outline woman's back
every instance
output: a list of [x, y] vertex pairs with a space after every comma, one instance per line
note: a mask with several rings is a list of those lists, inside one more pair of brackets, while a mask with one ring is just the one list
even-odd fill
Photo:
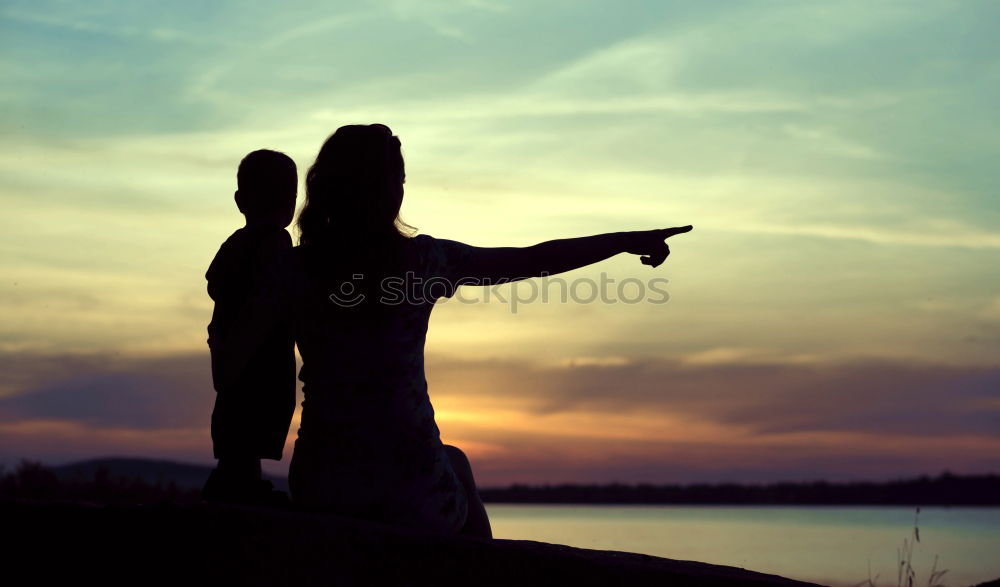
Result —
[[468, 249], [463, 244], [420, 236], [401, 240], [394, 262], [376, 268], [357, 259], [351, 261], [304, 247], [296, 249], [296, 339], [302, 356], [303, 410], [289, 477], [293, 498], [300, 504], [329, 508], [344, 514], [448, 530], [460, 528], [465, 516], [465, 497], [443, 453], [424, 374], [423, 353], [429, 317], [438, 296], [454, 294], [455, 273]]
[[421, 235], [411, 238], [401, 238], [393, 262], [374, 267], [362, 259], [343, 259], [334, 254], [297, 247], [295, 253], [296, 273], [299, 277], [295, 288], [297, 313], [296, 336], [305, 367], [300, 377], [305, 385], [362, 380], [400, 383], [414, 379], [423, 379], [423, 351], [430, 314], [438, 297], [454, 295], [454, 285], [461, 277], [457, 272], [468, 255], [469, 247], [461, 243]]

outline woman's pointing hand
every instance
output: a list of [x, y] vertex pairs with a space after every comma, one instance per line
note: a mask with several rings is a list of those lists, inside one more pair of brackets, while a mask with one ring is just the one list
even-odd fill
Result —
[[688, 224], [687, 226], [641, 231], [630, 232], [626, 233], [628, 239], [625, 251], [632, 254], [640, 255], [641, 262], [652, 267], [656, 267], [663, 263], [669, 255], [670, 251], [665, 239], [673, 236], [691, 231], [694, 227]]

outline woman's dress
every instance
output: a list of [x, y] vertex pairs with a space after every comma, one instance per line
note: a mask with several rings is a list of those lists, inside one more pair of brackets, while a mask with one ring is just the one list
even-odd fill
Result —
[[[301, 506], [321, 508], [348, 516], [456, 533], [465, 523], [468, 508], [465, 493], [445, 454], [429, 397], [424, 371], [424, 345], [430, 314], [438, 297], [451, 297], [461, 276], [458, 272], [471, 251], [469, 245], [422, 235], [404, 240], [401, 257], [406, 272], [376, 289], [360, 287], [365, 277], [354, 273], [350, 283], [330, 284], [306, 266], [301, 247], [296, 250], [296, 265], [301, 268], [296, 290], [296, 337], [303, 363], [300, 375], [304, 396], [300, 426], [290, 466], [289, 481], [293, 501]], [[380, 291], [383, 303], [373, 304], [357, 299], [363, 290], [370, 296]]]

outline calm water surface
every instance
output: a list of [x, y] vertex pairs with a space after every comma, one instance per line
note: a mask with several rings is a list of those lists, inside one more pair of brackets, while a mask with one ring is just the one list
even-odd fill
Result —
[[[595, 549], [637, 552], [669, 558], [722, 564], [831, 585], [853, 585], [869, 579], [869, 563], [875, 586], [896, 586], [897, 549], [913, 535], [914, 508], [858, 507], [729, 507], [707, 506], [583, 506], [494, 504], [487, 506], [496, 538], [533, 540]], [[913, 550], [913, 566], [917, 573], [915, 585], [925, 586], [936, 554], [939, 569], [949, 569], [940, 582], [951, 587], [963, 586], [1000, 578], [1000, 508], [922, 508], [918, 520], [921, 540]]]

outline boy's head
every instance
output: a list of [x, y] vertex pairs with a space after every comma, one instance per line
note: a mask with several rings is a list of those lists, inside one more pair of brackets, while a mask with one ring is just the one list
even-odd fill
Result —
[[235, 194], [235, 199], [240, 212], [244, 214], [248, 223], [263, 224], [272, 224], [286, 227], [290, 224], [294, 214], [297, 186], [297, 170], [294, 161], [283, 153], [271, 150], [263, 149], [248, 153], [240, 163], [237, 174], [238, 189]]

